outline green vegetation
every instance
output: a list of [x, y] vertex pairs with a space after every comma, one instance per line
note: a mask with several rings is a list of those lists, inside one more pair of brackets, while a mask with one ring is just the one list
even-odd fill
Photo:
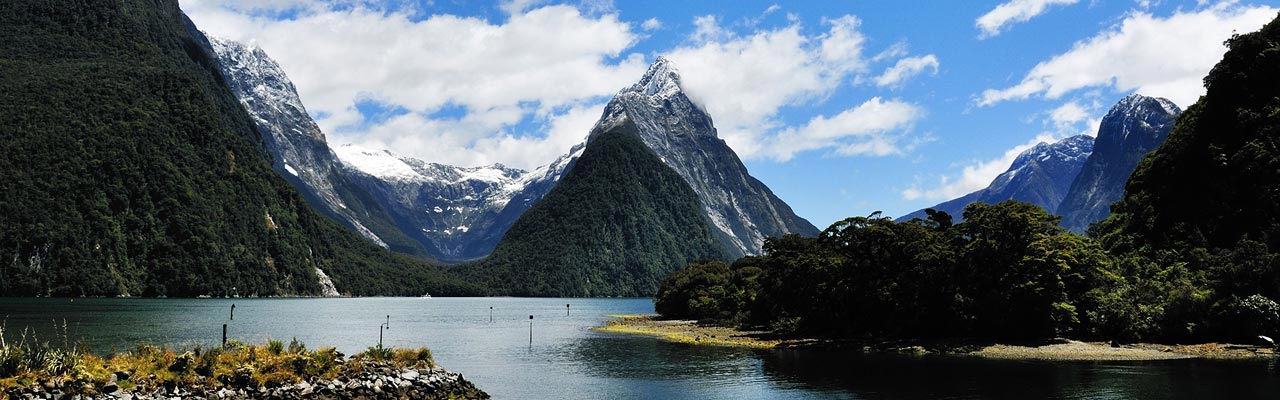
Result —
[[20, 343], [0, 343], [0, 393], [8, 393], [11, 388], [30, 387], [53, 381], [61, 382], [66, 394], [94, 395], [111, 382], [122, 389], [129, 390], [136, 387], [159, 388], [217, 388], [221, 387], [240, 388], [274, 387], [301, 382], [310, 378], [331, 380], [337, 377], [355, 375], [365, 370], [370, 363], [381, 366], [389, 365], [398, 368], [430, 369], [437, 367], [429, 349], [374, 349], [348, 358], [331, 347], [311, 351], [295, 339], [287, 344], [273, 340], [266, 346], [254, 346], [231, 341], [226, 348], [195, 348], [184, 351], [150, 345], [140, 345], [131, 351], [119, 353], [107, 358], [98, 357], [72, 345], [57, 346], [24, 338]]
[[320, 293], [316, 269], [326, 271], [341, 292], [357, 295], [458, 295], [481, 293], [474, 285], [447, 278], [435, 266], [373, 246], [310, 208], [295, 190], [271, 170], [260, 133], [220, 77], [206, 39], [186, 20], [175, 1], [71, 1], [17, 0], [6, 2], [0, 15], [0, 151], [0, 254], [10, 262], [0, 263], [0, 295], [142, 295], [146, 296], [247, 295], [303, 295]]
[[1108, 260], [1096, 244], [1056, 227], [1058, 218], [1031, 204], [1009, 201], [993, 205], [976, 203], [966, 207], [963, 223], [953, 224], [951, 215], [930, 210], [930, 219], [896, 222], [876, 214], [839, 221], [813, 239], [793, 235], [767, 239], [764, 256], [740, 259], [730, 266], [719, 262], [697, 263], [665, 279], [655, 301], [657, 310], [665, 316], [699, 319], [766, 327], [776, 332], [819, 336], [927, 338], [964, 337], [1033, 338], [1065, 334], [1092, 335], [1102, 287], [1114, 279]]
[[1280, 163], [1280, 75], [1280, 20], [1267, 24], [1258, 32], [1235, 36], [1226, 42], [1230, 50], [1204, 80], [1207, 93], [1184, 113], [1164, 144], [1143, 160], [1128, 181], [1124, 197], [1112, 206], [1112, 216], [1089, 230], [1116, 259], [1126, 283], [1113, 294], [1128, 305], [1118, 323], [1132, 325], [1132, 336], [1179, 339], [1208, 337], [1245, 340], [1257, 334], [1280, 333], [1275, 301], [1280, 298]]
[[506, 234], [489, 257], [474, 265], [462, 265], [459, 269], [487, 282], [498, 293], [525, 296], [648, 296], [654, 293], [663, 277], [693, 260], [705, 258], [720, 259], [725, 257], [701, 209], [701, 202], [682, 177], [665, 165], [639, 138], [633, 122], [628, 121], [613, 130], [595, 133], [586, 149], [573, 168], [550, 193], [524, 213]]
[[1207, 94], [1181, 115], [1167, 141], [1140, 163], [1109, 218], [1089, 228], [1090, 239], [1069, 234], [1054, 226], [1058, 219], [1029, 204], [1007, 202], [994, 205], [975, 204], [965, 208], [963, 223], [953, 224], [951, 216], [929, 209], [929, 218], [896, 223], [875, 215], [838, 221], [814, 240], [792, 236], [768, 239], [765, 256], [740, 260], [729, 266], [722, 263], [697, 263], [666, 278], [655, 300], [658, 311], [669, 317], [708, 319], [724, 323], [766, 326], [777, 332], [844, 337], [912, 338], [950, 337], [1041, 338], [1060, 335], [1128, 341], [1253, 341], [1256, 335], [1280, 335], [1280, 233], [1280, 74], [1280, 22], [1278, 18], [1258, 32], [1237, 36], [1226, 42], [1230, 49], [1205, 80]]

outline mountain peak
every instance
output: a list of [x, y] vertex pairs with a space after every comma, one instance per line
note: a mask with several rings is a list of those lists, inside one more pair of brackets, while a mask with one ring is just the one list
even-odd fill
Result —
[[635, 84], [623, 90], [622, 93], [637, 93], [658, 98], [668, 98], [682, 92], [680, 73], [670, 60], [662, 56], [658, 56], [640, 80]]
[[1132, 115], [1139, 112], [1148, 111], [1161, 111], [1166, 114], [1173, 115], [1177, 115], [1181, 113], [1181, 109], [1174, 103], [1169, 100], [1162, 98], [1151, 97], [1136, 93], [1134, 93], [1125, 97], [1109, 110], [1108, 116], [1120, 114], [1125, 115]]

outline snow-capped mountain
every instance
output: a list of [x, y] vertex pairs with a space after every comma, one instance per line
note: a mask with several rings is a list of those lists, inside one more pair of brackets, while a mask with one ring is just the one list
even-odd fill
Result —
[[705, 213], [731, 256], [737, 256], [760, 253], [764, 238], [792, 233], [814, 236], [819, 232], [811, 223], [795, 214], [788, 205], [774, 195], [763, 183], [752, 177], [735, 153], [720, 139], [709, 115], [687, 97], [681, 86], [679, 73], [669, 60], [659, 57], [636, 84], [620, 91], [607, 105], [601, 118], [592, 132], [604, 132], [628, 119], [636, 123], [641, 140], [668, 166], [682, 176], [698, 195]]
[[342, 180], [334, 174], [341, 174], [340, 164], [328, 145], [322, 132], [306, 111], [293, 85], [275, 61], [259, 48], [213, 37], [208, 38], [222, 68], [221, 71], [228, 84], [255, 121], [271, 153], [273, 168], [300, 190], [316, 208], [348, 226], [363, 236], [384, 247], [388, 246], [381, 238], [362, 223], [361, 218], [346, 205], [334, 184]]
[[231, 41], [212, 39], [225, 78], [262, 131], [277, 171], [302, 191], [313, 205], [375, 242], [394, 251], [449, 261], [473, 259], [487, 255], [516, 218], [549, 191], [582, 151], [583, 145], [578, 145], [550, 164], [528, 171], [496, 165], [467, 168], [430, 163], [381, 151], [349, 146], [329, 147], [320, 129], [305, 110], [293, 85], [278, 65], [261, 49]]
[[385, 150], [376, 151], [344, 144], [334, 149], [342, 163], [353, 177], [353, 184], [373, 196], [394, 218], [405, 234], [422, 242], [435, 258], [452, 261], [479, 258], [488, 254], [519, 215], [549, 191], [582, 151], [583, 145], [576, 146], [568, 153], [550, 164], [528, 171], [506, 167], [500, 164], [478, 167], [459, 167], [428, 162], [395, 155]]
[[[1094, 149], [1094, 138], [1087, 135], [1077, 135], [1052, 143], [1042, 142], [1020, 154], [1006, 171], [996, 177], [988, 187], [956, 199], [942, 203], [930, 208], [951, 214], [957, 221], [961, 219], [964, 207], [975, 202], [992, 204], [1008, 200], [1016, 200], [1031, 203], [1050, 211], [1056, 210], [1066, 195], [1073, 181]], [[899, 222], [914, 218], [928, 218], [923, 209], [901, 217]]]
[[1149, 97], [1138, 94], [1131, 94], [1111, 108], [1100, 124], [1093, 150], [1056, 212], [1064, 217], [1061, 224], [1064, 228], [1083, 233], [1090, 224], [1106, 218], [1110, 213], [1110, 205], [1122, 197], [1125, 185], [1129, 177], [1143, 158], [1162, 144], [1174, 126], [1181, 111], [1175, 104], [1166, 99]]

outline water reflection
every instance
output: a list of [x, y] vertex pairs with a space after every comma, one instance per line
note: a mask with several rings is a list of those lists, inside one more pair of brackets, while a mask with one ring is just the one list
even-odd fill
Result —
[[[369, 299], [76, 299], [0, 299], [0, 317], [7, 321], [7, 337], [29, 325], [44, 339], [53, 339], [53, 324], [67, 320], [69, 330], [99, 351], [126, 349], [141, 341], [183, 346], [217, 344], [232, 302], [237, 306], [231, 337], [249, 341], [295, 337], [314, 346], [334, 346], [350, 354], [377, 343], [379, 323], [391, 314], [392, 329], [387, 332], [387, 344], [400, 347], [430, 346], [440, 364], [459, 372], [498, 398], [629, 399], [965, 399], [1045, 398], [1058, 399], [1280, 399], [1280, 379], [1275, 362], [1221, 362], [1189, 360], [1142, 363], [1060, 363], [999, 361], [951, 357], [872, 356], [832, 351], [763, 351], [669, 343], [649, 337], [595, 332], [590, 329], [603, 323], [606, 314], [653, 312], [649, 299], [413, 299], [373, 298]], [[528, 315], [536, 315], [533, 345], [528, 340]], [[573, 303], [572, 315], [565, 315], [564, 303]], [[490, 322], [489, 307], [494, 307], [494, 320]]]
[[989, 398], [1112, 399], [1280, 399], [1280, 380], [1274, 372], [1276, 361], [1232, 361], [1186, 360], [1143, 362], [1074, 362], [1002, 361], [963, 357], [929, 356], [866, 355], [844, 352], [779, 351], [762, 354], [763, 373], [769, 380], [807, 385], [815, 388], [846, 391], [864, 399], [985, 399]]

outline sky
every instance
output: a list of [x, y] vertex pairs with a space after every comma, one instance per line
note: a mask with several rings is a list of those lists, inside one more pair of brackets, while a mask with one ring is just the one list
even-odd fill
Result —
[[1109, 107], [1130, 93], [1167, 98], [1185, 109], [1203, 94], [1202, 79], [1226, 50], [1223, 43], [1234, 33], [1250, 33], [1276, 17], [1280, 1], [1157, 0], [831, 1], [792, 2], [760, 1], [501, 0], [494, 2], [451, 0], [179, 0], [184, 10], [206, 34], [259, 46], [282, 66], [332, 145], [354, 144], [430, 161], [463, 166], [502, 164], [527, 170], [549, 162], [583, 140], [613, 94], [639, 79], [655, 57], [666, 56], [680, 71], [685, 92], [711, 115], [720, 136], [743, 160], [751, 173], [820, 229], [843, 218], [880, 212], [895, 217], [983, 188], [1021, 152], [1040, 142], [1093, 133]]

